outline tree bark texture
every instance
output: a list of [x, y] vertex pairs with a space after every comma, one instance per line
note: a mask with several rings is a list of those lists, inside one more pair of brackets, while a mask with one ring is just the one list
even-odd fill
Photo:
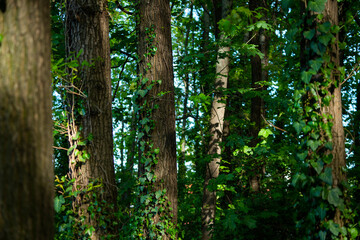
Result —
[[3, 38], [0, 44], [0, 190], [0, 239], [9, 240], [37, 239], [42, 240], [54, 239], [54, 220], [53, 199], [54, 195], [53, 182], [52, 146], [51, 91], [50, 56], [51, 45], [50, 40], [50, 3], [46, 1], [8, 0], [2, 3], [2, 8], [0, 12], [0, 34]]
[[[159, 152], [156, 157], [158, 161], [153, 167], [154, 173], [157, 178], [154, 188], [156, 190], [166, 189], [166, 196], [170, 202], [172, 210], [169, 211], [173, 216], [172, 220], [176, 227], [177, 219], [177, 169], [175, 127], [175, 110], [173, 64], [171, 34], [171, 27], [170, 23], [171, 19], [169, 0], [153, 0], [151, 1], [141, 0], [139, 4], [139, 43], [138, 52], [140, 60], [139, 68], [143, 89], [149, 89], [145, 96], [141, 98], [140, 105], [142, 109], [140, 113], [140, 118], [143, 119], [147, 117], [153, 122], [152, 129], [146, 134], [148, 135], [144, 140], [152, 144], [152, 150], [159, 149]], [[155, 222], [160, 221], [158, 216], [154, 217]], [[169, 236], [161, 236], [166, 240]], [[146, 115], [147, 110], [149, 115]], [[152, 151], [148, 149], [145, 151]]]
[[[216, 200], [216, 191], [210, 191], [208, 187], [210, 180], [215, 179], [219, 176], [219, 170], [221, 157], [221, 143], [223, 138], [224, 118], [225, 114], [226, 102], [223, 97], [222, 90], [227, 88], [229, 68], [229, 58], [227, 55], [231, 49], [227, 46], [224, 46], [222, 42], [218, 50], [216, 68], [216, 73], [215, 86], [216, 90], [212, 104], [210, 124], [210, 136], [209, 149], [208, 153], [211, 157], [211, 161], [205, 166], [205, 174], [203, 194], [202, 219], [202, 239], [206, 240], [211, 238], [213, 234], [212, 229], [215, 220]], [[230, 1], [224, 0], [221, 3], [222, 18], [225, 18], [230, 8]], [[221, 32], [220, 42], [225, 40], [225, 36]], [[218, 3], [214, 1], [214, 7], [216, 7]]]
[[[343, 182], [346, 181], [346, 175], [342, 168], [346, 168], [345, 151], [345, 139], [342, 116], [341, 84], [340, 79], [340, 74], [338, 68], [340, 65], [340, 53], [338, 44], [339, 40], [338, 32], [336, 35], [336, 41], [328, 45], [328, 52], [331, 58], [331, 63], [335, 64], [335, 67], [331, 75], [331, 80], [332, 84], [329, 88], [329, 93], [332, 97], [329, 106], [325, 107], [323, 110], [325, 114], [329, 114], [333, 117], [331, 121], [333, 125], [331, 130], [332, 136], [331, 140], [333, 147], [331, 154], [333, 155], [333, 159], [329, 166], [332, 170], [333, 184], [333, 188], [339, 187], [340, 189], [344, 190]], [[329, 21], [333, 25], [339, 26], [338, 15], [338, 4], [336, 0], [328, 0], [325, 5], [324, 16], [324, 21]], [[340, 210], [336, 209], [334, 218], [334, 222], [342, 226], [344, 225]]]
[[[74, 139], [77, 130], [81, 132], [80, 136], [82, 140], [88, 139], [86, 146], [81, 150], [85, 150], [91, 157], [84, 162], [80, 162], [74, 150], [71, 155], [69, 164], [71, 177], [76, 179], [75, 186], [84, 190], [91, 180], [98, 180], [102, 182], [103, 186], [101, 195], [98, 195], [99, 200], [105, 200], [111, 204], [116, 204], [117, 192], [115, 181], [113, 154], [112, 116], [110, 51], [109, 40], [109, 18], [106, 0], [68, 0], [66, 3], [66, 47], [68, 58], [73, 58], [74, 54], [79, 56], [78, 60], [79, 64], [77, 71], [69, 70], [70, 76], [76, 76], [74, 81], [68, 83], [70, 89], [78, 94], [68, 93], [67, 99], [68, 109], [73, 116], [73, 121], [68, 124], [72, 124], [73, 128], [69, 132], [69, 138], [70, 144], [77, 144], [78, 140]], [[79, 197], [75, 203], [86, 214], [86, 207], [81, 207], [82, 205], [86, 206], [88, 199]], [[91, 239], [98, 239], [100, 235], [96, 221], [88, 219], [88, 221], [96, 230]], [[84, 111], [81, 115], [78, 111]]]
[[[251, 127], [251, 132], [250, 132], [252, 139], [250, 143], [250, 147], [255, 147], [260, 141], [258, 134], [261, 129], [265, 126], [264, 122], [263, 117], [265, 117], [265, 105], [263, 97], [258, 95], [267, 88], [258, 83], [268, 81], [268, 72], [266, 68], [268, 65], [269, 59], [268, 61], [269, 38], [268, 34], [265, 29], [261, 29], [256, 31], [252, 32], [252, 39], [251, 44], [257, 45], [258, 50], [265, 56], [261, 58], [257, 55], [251, 56], [252, 82], [252, 88], [255, 89], [255, 96], [251, 100], [251, 111], [250, 115]], [[261, 159], [254, 159], [253, 168], [252, 174], [250, 178], [250, 187], [252, 191], [257, 192], [260, 190], [260, 181], [263, 170], [265, 166]], [[254, 11], [260, 7], [266, 8], [265, 4], [261, 1], [251, 0], [249, 3], [250, 10]], [[256, 22], [256, 17], [252, 19]]]

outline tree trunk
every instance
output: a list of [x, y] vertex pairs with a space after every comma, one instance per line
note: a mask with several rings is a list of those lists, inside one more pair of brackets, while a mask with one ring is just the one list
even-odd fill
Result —
[[[220, 45], [218, 52], [216, 67], [216, 72], [217, 76], [215, 82], [216, 92], [212, 103], [210, 125], [210, 135], [209, 149], [208, 153], [212, 158], [210, 162], [206, 164], [204, 184], [203, 195], [202, 218], [202, 239], [206, 240], [212, 237], [213, 233], [211, 228], [213, 227], [215, 218], [216, 202], [216, 191], [210, 191], [208, 187], [210, 180], [218, 178], [219, 173], [221, 149], [220, 145], [222, 141], [223, 135], [224, 120], [226, 104], [223, 97], [222, 90], [227, 88], [229, 65], [229, 58], [227, 55], [231, 49], [227, 46], [224, 46], [222, 42], [225, 38], [224, 34], [221, 34], [220, 39]], [[226, 0], [222, 0], [222, 18], [225, 18], [230, 8], [230, 1]], [[214, 5], [215, 9], [217, 5], [215, 1]]]
[[53, 239], [54, 233], [54, 220], [53, 199], [54, 195], [53, 180], [52, 147], [51, 91], [50, 54], [51, 47], [50, 38], [50, 3], [46, 1], [7, 0], [1, 1], [0, 10], [0, 34], [2, 38], [0, 44], [0, 157], [0, 239], [9, 240], [38, 239], [43, 240]]
[[[340, 58], [338, 42], [339, 38], [338, 33], [335, 34], [336, 41], [328, 45], [328, 52], [331, 57], [330, 62], [336, 66], [332, 72], [331, 77], [332, 86], [329, 89], [329, 94], [331, 94], [331, 100], [329, 106], [323, 108], [324, 114], [329, 114], [333, 117], [331, 121], [333, 125], [331, 130], [332, 136], [331, 140], [333, 147], [331, 153], [333, 157], [332, 162], [328, 165], [332, 168], [333, 188], [337, 188], [344, 189], [343, 181], [346, 181], [346, 176], [343, 170], [346, 166], [345, 155], [345, 140], [342, 116], [342, 108], [341, 91], [340, 74], [338, 68], [340, 65]], [[338, 15], [338, 4], [336, 0], [328, 0], [325, 6], [324, 15], [324, 21], [329, 21], [332, 25], [339, 26]], [[344, 221], [338, 208], [337, 207], [334, 218], [334, 222], [342, 226], [344, 225]]]
[[[265, 105], [263, 97], [258, 95], [267, 88], [258, 82], [263, 82], [268, 81], [268, 73], [266, 68], [268, 65], [268, 61], [269, 38], [267, 33], [265, 29], [261, 29], [252, 33], [252, 39], [251, 44], [257, 45], [258, 50], [265, 56], [261, 58], [257, 55], [251, 57], [252, 79], [252, 87], [255, 91], [257, 95], [251, 99], [251, 111], [250, 115], [251, 127], [251, 135], [252, 139], [250, 143], [250, 147], [255, 147], [260, 141], [258, 134], [261, 129], [265, 126], [264, 122], [263, 117], [265, 117]], [[250, 187], [252, 191], [257, 192], [260, 190], [260, 181], [261, 177], [265, 164], [262, 159], [254, 159], [255, 163], [251, 165], [255, 166], [254, 167], [251, 174], [250, 181]], [[249, 3], [250, 10], [254, 11], [260, 7], [266, 8], [265, 4], [261, 1], [251, 0]], [[256, 17], [252, 20], [256, 21]]]
[[[93, 0], [89, 1], [81, 0], [68, 0], [66, 4], [66, 44], [67, 54], [69, 58], [73, 58], [73, 54], [78, 55], [79, 66], [76, 67], [77, 71], [71, 70], [71, 77], [76, 77], [74, 81], [69, 83], [69, 89], [77, 94], [68, 93], [68, 107], [73, 118], [69, 123], [72, 127], [69, 132], [69, 140], [72, 146], [82, 141], [86, 141], [86, 145], [82, 148], [74, 149], [70, 156], [70, 173], [72, 178], [76, 179], [75, 184], [75, 188], [85, 190], [87, 185], [91, 182], [97, 180], [102, 183], [101, 192], [99, 189], [97, 196], [98, 200], [105, 200], [109, 204], [116, 204], [117, 191], [115, 183], [115, 178], [113, 156], [111, 83], [110, 72], [109, 19], [107, 8], [107, 0]], [[86, 209], [89, 203], [86, 195], [82, 197], [79, 195], [74, 205], [80, 209], [87, 218], [87, 223], [94, 227], [96, 231], [92, 234], [92, 239], [99, 239], [102, 234], [99, 228], [97, 219], [91, 219]], [[91, 156], [83, 162], [79, 158], [80, 154], [76, 155], [76, 150], [85, 151]], [[80, 131], [80, 138], [75, 138], [77, 131]]]
[[[139, 65], [141, 80], [139, 84], [143, 87], [142, 91], [148, 91], [141, 99], [140, 104], [141, 109], [140, 116], [141, 121], [148, 117], [152, 124], [151, 128], [146, 134], [147, 136], [142, 140], [147, 142], [144, 151], [142, 155], [149, 153], [157, 148], [159, 151], [153, 160], [157, 159], [152, 168], [156, 177], [156, 181], [153, 186], [153, 190], [156, 191], [166, 189], [165, 195], [170, 202], [169, 217], [172, 213], [172, 221], [176, 227], [177, 219], [177, 170], [176, 147], [175, 116], [174, 84], [171, 33], [171, 27], [170, 23], [171, 17], [169, 0], [154, 0], [150, 1], [142, 0], [139, 4], [139, 45], [138, 50], [140, 61]], [[161, 221], [157, 213], [154, 218], [154, 222], [157, 223]], [[162, 239], [170, 239], [167, 234], [162, 236]], [[150, 142], [153, 146], [150, 150]]]

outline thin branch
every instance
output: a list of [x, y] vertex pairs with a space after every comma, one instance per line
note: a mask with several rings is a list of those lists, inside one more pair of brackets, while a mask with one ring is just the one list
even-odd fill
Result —
[[113, 102], [116, 96], [116, 94], [118, 90], [120, 82], [121, 76], [124, 70], [126, 63], [128, 63], [128, 60], [129, 56], [128, 56], [122, 66], [122, 68], [119, 74], [119, 79], [117, 83], [117, 85], [114, 91], [112, 101]]
[[134, 13], [127, 10], [123, 7], [121, 5], [119, 2], [120, 1], [115, 1], [116, 4], [119, 9], [125, 13], [129, 15], [133, 15]]
[[347, 78], [345, 78], [343, 82], [340, 84], [342, 85], [348, 80], [355, 75], [355, 73], [359, 71], [360, 69], [360, 60], [359, 62], [355, 64], [355, 65], [351, 71]]
[[68, 149], [61, 147], [59, 147], [53, 146], [54, 149], [64, 150], [67, 151]]
[[286, 132], [287, 134], [287, 131], [283, 129], [276, 126], [269, 121], [262, 115], [261, 115], [263, 119], [265, 122], [266, 123], [271, 126], [278, 130], [283, 131], [281, 132]]

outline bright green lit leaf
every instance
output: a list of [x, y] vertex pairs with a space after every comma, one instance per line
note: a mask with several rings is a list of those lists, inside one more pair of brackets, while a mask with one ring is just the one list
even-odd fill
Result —
[[259, 137], [268, 138], [269, 134], [270, 135], [274, 133], [269, 129], [261, 129], [258, 134]]
[[54, 203], [54, 208], [57, 213], [60, 212], [62, 204], [66, 203], [65, 202], [65, 200], [63, 196], [61, 195], [56, 197], [55, 196]]
[[355, 228], [349, 228], [348, 231], [350, 234], [352, 239], [356, 239], [356, 238], [358, 235], [358, 230]]

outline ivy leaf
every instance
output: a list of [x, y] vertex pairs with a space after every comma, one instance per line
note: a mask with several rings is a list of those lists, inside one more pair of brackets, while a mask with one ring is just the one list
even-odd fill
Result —
[[306, 156], [307, 158], [308, 153], [307, 149], [306, 151], [302, 153], [298, 153], [297, 156], [301, 162], [302, 161], [305, 160]]
[[319, 178], [326, 183], [331, 186], [332, 186], [333, 181], [332, 178], [332, 169], [330, 167], [326, 167], [324, 172], [320, 174]]
[[293, 125], [298, 135], [299, 134], [300, 134], [302, 127], [300, 123], [299, 122], [295, 122]]
[[327, 0], [312, 0], [314, 1], [310, 1], [308, 5], [310, 10], [316, 12], [321, 13], [325, 8], [325, 4]]
[[311, 73], [307, 71], [303, 71], [301, 74], [301, 80], [307, 84], [309, 84], [312, 76], [312, 73]]
[[320, 32], [325, 33], [329, 32], [331, 27], [331, 23], [330, 22], [326, 22], [322, 24], [318, 27], [318, 28]]
[[267, 139], [269, 135], [273, 134], [273, 132], [269, 129], [261, 129], [258, 134], [259, 137], [262, 137], [266, 139], [266, 137]]
[[338, 236], [339, 232], [340, 232], [340, 228], [338, 224], [334, 223], [333, 220], [329, 220], [328, 222], [329, 226], [328, 226], [330, 230], [333, 235]]
[[147, 94], [147, 90], [138, 90], [138, 94], [142, 97], [143, 97]]
[[303, 33], [304, 37], [309, 40], [310, 40], [314, 37], [315, 33], [315, 29], [311, 29], [313, 30], [306, 31]]
[[310, 60], [309, 62], [312, 69], [316, 71], [314, 72], [318, 72], [322, 65], [323, 61], [323, 59], [321, 58], [319, 58], [315, 60]]
[[323, 169], [324, 163], [320, 160], [318, 161], [311, 161], [311, 165], [315, 170], [317, 173], [317, 174], [321, 174], [321, 173]]
[[318, 141], [310, 140], [307, 142], [307, 146], [308, 146], [315, 152], [321, 144], [321, 141]]
[[336, 207], [337, 207], [341, 204], [341, 200], [340, 195], [342, 195], [341, 191], [338, 187], [334, 188], [329, 191], [328, 198], [327, 198], [329, 203], [335, 206]]
[[55, 196], [54, 203], [54, 208], [57, 213], [60, 212], [62, 204], [66, 203], [65, 202], [65, 200], [63, 196], [61, 195], [56, 197]]
[[351, 236], [351, 239], [356, 239], [356, 238], [358, 235], [358, 230], [355, 228], [349, 228], [348, 230]]
[[150, 181], [151, 181], [153, 177], [154, 174], [150, 172], [148, 172], [147, 171], [146, 176], [149, 182]]
[[326, 238], [326, 231], [319, 231], [319, 234], [320, 240], [325, 240]]
[[156, 199], [159, 199], [162, 194], [162, 192], [163, 191], [159, 190], [155, 192], [155, 195]]
[[317, 39], [319, 39], [319, 43], [320, 42], [325, 46], [327, 46], [329, 42], [333, 37], [333, 35], [331, 34], [325, 34], [327, 35], [322, 35]]

